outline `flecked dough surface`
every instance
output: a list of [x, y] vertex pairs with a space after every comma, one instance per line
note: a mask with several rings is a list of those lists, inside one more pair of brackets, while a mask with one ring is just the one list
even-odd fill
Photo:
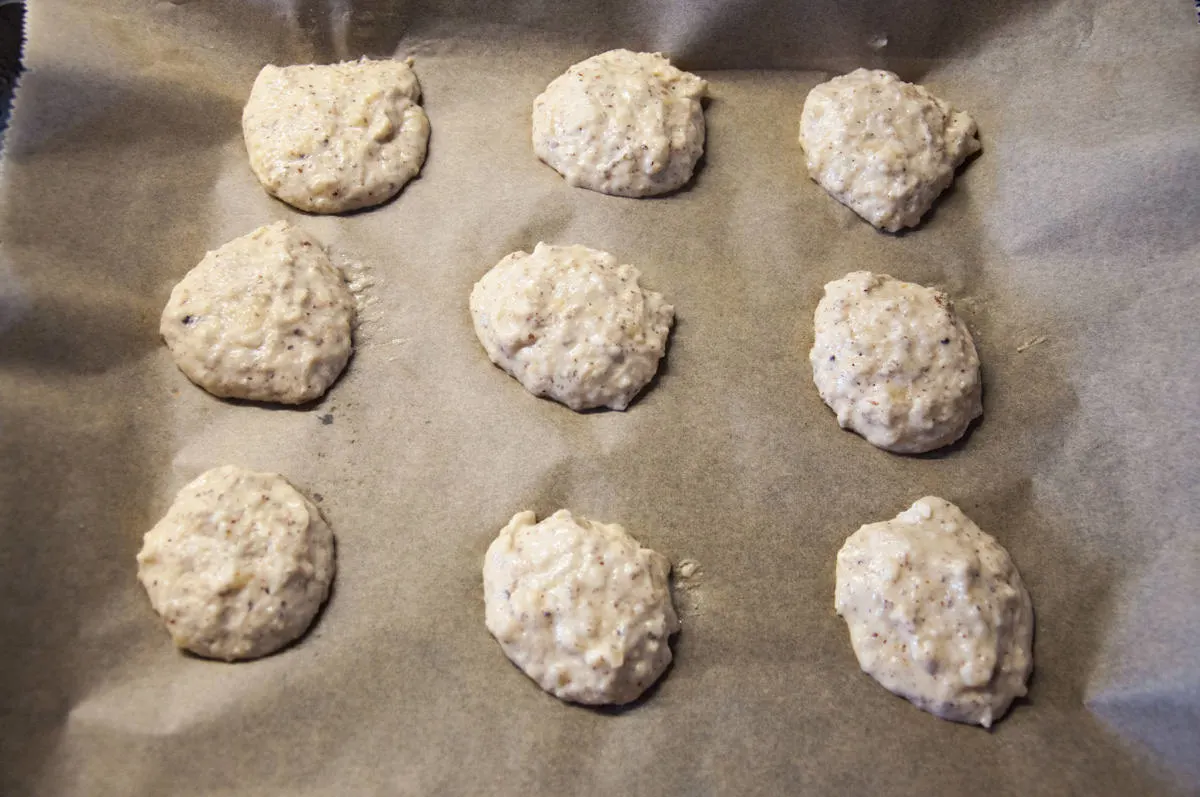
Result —
[[297, 208], [314, 213], [339, 213], [377, 205], [396, 195], [420, 170], [425, 160], [430, 129], [427, 116], [419, 104], [421, 90], [410, 61], [365, 59], [325, 65], [264, 66], [254, 83], [242, 117], [243, 134], [251, 168], [267, 192]]
[[532, 117], [532, 138], [535, 154], [573, 185], [617, 196], [640, 197], [662, 194], [680, 188], [690, 180], [705, 144], [705, 122], [701, 103], [708, 83], [695, 75], [678, 69], [660, 54], [617, 49], [597, 55], [572, 66], [535, 99]]
[[619, 264], [612, 254], [581, 246], [554, 246], [539, 242], [533, 253], [515, 252], [504, 258], [474, 285], [469, 304], [477, 336], [493, 362], [515, 377], [532, 394], [551, 398], [575, 410], [604, 407], [623, 411], [653, 377], [664, 353], [675, 310], [659, 293], [641, 288], [639, 271], [631, 265]]
[[539, 522], [532, 511], [517, 513], [489, 547], [483, 567], [486, 625], [510, 660], [545, 690], [561, 699], [584, 704], [624, 704], [636, 699], [661, 676], [673, 659], [668, 637], [680, 630], [668, 583], [670, 564], [661, 554], [643, 547], [620, 526], [591, 521], [562, 510]]
[[318, 508], [278, 474], [254, 472], [228, 465], [209, 470], [181, 489], [165, 516], [146, 535], [138, 557], [138, 577], [176, 645], [201, 656], [232, 661], [256, 658], [275, 652], [305, 633], [328, 595], [335, 568], [334, 537]]
[[215, 396], [288, 404], [300, 404], [320, 397], [339, 376], [352, 353], [352, 331], [356, 315], [355, 301], [339, 270], [331, 262], [321, 244], [300, 228], [282, 221], [258, 229], [211, 252], [175, 286], [161, 317], [160, 331], [178, 367], [189, 379]]
[[878, 447], [898, 453], [923, 453], [959, 440], [973, 420], [982, 414], [980, 363], [971, 334], [944, 293], [885, 275], [854, 271], [841, 279], [828, 283], [814, 315], [814, 344], [809, 354], [814, 381], [823, 400], [835, 411], [840, 426], [853, 430]]
[[806, 99], [801, 113], [800, 136], [810, 176], [830, 194], [876, 227], [892, 232], [917, 225], [939, 195], [951, 184], [956, 168], [980, 148], [975, 121], [966, 113], [956, 110], [923, 87], [900, 80], [895, 74], [881, 70], [859, 69], [814, 87]]
[[931, 496], [919, 500], [892, 520], [865, 525], [849, 537], [837, 556], [835, 603], [837, 612], [846, 620], [855, 654], [862, 669], [887, 689], [910, 700], [916, 706], [945, 719], [988, 726], [1005, 714], [1014, 699], [1024, 695], [1032, 665], [1033, 612], [1031, 598], [1007, 551], [947, 500]]

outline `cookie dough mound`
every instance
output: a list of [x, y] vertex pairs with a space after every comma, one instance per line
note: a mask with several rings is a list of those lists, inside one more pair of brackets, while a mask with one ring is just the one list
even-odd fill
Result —
[[680, 629], [668, 586], [669, 562], [661, 554], [641, 547], [621, 526], [588, 521], [562, 509], [538, 524], [532, 511], [517, 513], [488, 549], [483, 567], [486, 625], [510, 660], [545, 690], [561, 699], [584, 704], [623, 704], [637, 699], [666, 669], [673, 657], [667, 639]]
[[216, 396], [297, 405], [320, 397], [342, 372], [352, 352], [352, 329], [355, 319], [355, 302], [340, 272], [330, 261], [321, 245], [304, 231], [286, 222], [277, 222], [236, 239], [211, 252], [176, 285], [162, 314], [160, 331], [179, 368], [193, 382]]
[[492, 361], [519, 380], [533, 394], [554, 399], [576, 411], [603, 406], [623, 411], [654, 375], [664, 351], [675, 310], [660, 294], [640, 287], [640, 272], [634, 266], [619, 264], [611, 254], [581, 246], [555, 246], [539, 243], [531, 255], [520, 250], [505, 257], [474, 286], [469, 302], [476, 333]]
[[979, 359], [970, 333], [956, 314], [948, 297], [939, 291], [868, 272], [854, 272], [827, 285], [814, 317], [815, 340], [810, 355], [814, 381], [823, 400], [836, 412], [839, 424], [856, 432], [880, 448], [900, 453], [923, 453], [956, 441], [982, 412]]
[[419, 105], [420, 87], [408, 61], [364, 59], [328, 65], [264, 66], [255, 82], [242, 116], [243, 134], [252, 170], [268, 192], [296, 208], [316, 213], [339, 213], [380, 204], [398, 193], [420, 170], [425, 160], [430, 122]]
[[925, 496], [892, 520], [865, 525], [847, 539], [837, 558], [835, 603], [837, 612], [847, 621], [852, 644], [861, 669], [890, 691], [943, 719], [986, 726], [1003, 716], [1014, 698], [1026, 695], [1026, 682], [1032, 668], [1033, 611], [1030, 597], [1007, 551], [947, 500]]
[[970, 155], [980, 149], [975, 121], [965, 112], [957, 111], [920, 86], [905, 82], [889, 71], [860, 69], [818, 85], [809, 94], [802, 109], [800, 135], [810, 176], [828, 192], [874, 226], [892, 232], [917, 225], [937, 197], [950, 185], [956, 168]]
[[532, 118], [532, 137], [535, 154], [573, 185], [608, 194], [629, 197], [660, 195], [687, 184], [704, 149], [705, 125], [701, 101], [708, 85], [703, 79], [672, 66], [661, 54], [639, 53], [618, 49], [594, 56], [570, 67], [535, 100]]
[[277, 474], [252, 472], [236, 466], [224, 466], [208, 471], [181, 489], [165, 517], [146, 534], [138, 557], [138, 576], [177, 646], [202, 656], [232, 661], [256, 658], [275, 652], [304, 633], [328, 595], [335, 568], [333, 534], [317, 507]]

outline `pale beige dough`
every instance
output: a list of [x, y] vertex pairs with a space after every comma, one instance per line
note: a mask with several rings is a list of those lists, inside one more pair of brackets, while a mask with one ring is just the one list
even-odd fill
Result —
[[356, 305], [340, 271], [330, 261], [322, 245], [301, 229], [282, 221], [258, 229], [211, 252], [175, 286], [161, 317], [160, 331], [180, 370], [192, 381], [215, 396], [298, 405], [320, 397], [342, 372], [351, 354]]
[[562, 509], [539, 523], [532, 511], [517, 513], [489, 547], [483, 568], [486, 625], [510, 660], [545, 690], [561, 699], [584, 704], [624, 704], [636, 699], [661, 676], [673, 658], [667, 639], [680, 629], [668, 583], [670, 564], [660, 553], [641, 547], [621, 526], [590, 521]]
[[809, 354], [814, 381], [823, 400], [836, 412], [839, 425], [853, 430], [878, 447], [900, 453], [921, 453], [955, 442], [982, 411], [980, 365], [972, 337], [945, 293], [884, 275], [854, 271], [841, 279], [828, 283], [814, 315], [814, 344]]
[[801, 115], [800, 138], [811, 177], [829, 193], [878, 228], [893, 232], [917, 225], [937, 197], [950, 185], [956, 168], [970, 155], [980, 149], [975, 121], [966, 113], [954, 109], [921, 86], [905, 82], [889, 71], [859, 69], [816, 86], [807, 96]]
[[660, 54], [617, 49], [594, 56], [570, 67], [567, 72], [555, 79], [535, 101], [532, 118], [532, 137], [535, 154], [573, 185], [613, 195], [639, 197], [662, 194], [682, 187], [689, 181], [705, 146], [705, 123], [701, 102], [708, 84], [701, 78], [676, 68]]
[[430, 123], [419, 104], [421, 89], [409, 61], [365, 59], [325, 65], [264, 66], [256, 80], [242, 116], [244, 140], [253, 172], [269, 193], [300, 209], [316, 213], [339, 213], [376, 205], [392, 197], [421, 170], [426, 154]]
[[274, 652], [304, 634], [327, 597], [335, 570], [334, 536], [317, 507], [278, 474], [252, 472], [236, 466], [223, 466], [208, 471], [181, 489], [166, 515], [146, 535], [138, 557], [138, 577], [176, 645], [201, 656], [227, 660], [253, 659]]
[[1026, 682], [1032, 669], [1033, 610], [1030, 597], [1007, 551], [963, 514], [959, 508], [939, 497], [924, 497], [893, 519], [863, 526], [848, 538], [837, 556], [835, 609], [846, 621], [860, 668], [889, 690], [910, 700], [914, 705], [945, 719], [988, 726], [1003, 716], [1014, 699], [1026, 694]]
[[534, 395], [550, 397], [576, 411], [603, 406], [623, 411], [653, 377], [665, 349], [675, 310], [659, 293], [641, 288], [639, 271], [631, 265], [619, 264], [611, 254], [581, 246], [555, 246], [539, 243], [532, 254], [517, 251], [504, 258], [474, 285], [469, 303], [477, 336], [493, 362], [511, 374]]

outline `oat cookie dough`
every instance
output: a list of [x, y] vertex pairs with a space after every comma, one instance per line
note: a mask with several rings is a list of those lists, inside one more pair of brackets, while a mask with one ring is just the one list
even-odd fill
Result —
[[810, 176], [834, 197], [876, 227], [891, 232], [916, 225], [937, 198], [950, 184], [956, 168], [969, 156], [980, 149], [975, 121], [966, 113], [954, 109], [922, 87], [902, 81], [893, 72], [859, 69], [816, 86], [806, 98], [801, 115], [800, 136]]
[[211, 252], [175, 286], [161, 317], [160, 331], [180, 370], [193, 382], [216, 396], [288, 404], [300, 404], [320, 397], [339, 376], [351, 355], [355, 302], [340, 272], [330, 261], [320, 243], [298, 227], [282, 221], [258, 229]]
[[654, 375], [664, 351], [675, 311], [659, 293], [641, 288], [639, 269], [618, 262], [611, 254], [581, 246], [555, 246], [539, 243], [532, 254], [521, 251], [508, 255], [478, 281], [471, 292], [469, 304], [477, 336], [493, 362], [508, 372], [533, 394], [554, 399], [577, 411], [601, 406], [623, 411]]
[[663, 555], [643, 547], [620, 526], [590, 521], [562, 509], [539, 523], [531, 510], [516, 514], [488, 549], [483, 568], [486, 625], [511, 661], [544, 689], [560, 699], [585, 704], [623, 704], [637, 699], [666, 669], [673, 657], [667, 639], [680, 628], [668, 585], [670, 564]]
[[878, 447], [898, 453], [922, 453], [959, 440], [973, 420], [982, 414], [980, 364], [971, 334], [957, 316], [948, 297], [939, 291], [870, 272], [854, 272], [827, 284], [814, 316], [815, 341], [810, 353], [814, 381], [823, 400], [835, 411], [840, 426], [853, 430]]
[[926, 496], [891, 520], [863, 526], [848, 538], [837, 556], [835, 610], [846, 620], [854, 651], [862, 669], [890, 691], [943, 719], [989, 726], [1004, 715], [1013, 700], [1026, 694], [1026, 682], [1032, 668], [1033, 611], [1030, 597], [1007, 551], [948, 501]]
[[420, 86], [409, 61], [363, 59], [328, 65], [265, 66], [256, 79], [242, 117], [244, 139], [253, 172], [268, 192], [296, 208], [316, 213], [339, 213], [377, 205], [392, 197], [419, 172], [425, 159], [429, 132], [429, 121], [419, 104]]
[[532, 143], [537, 156], [567, 179], [568, 184], [618, 196], [643, 197], [667, 193], [686, 185], [704, 148], [705, 124], [701, 101], [708, 85], [703, 79], [672, 66], [660, 53], [638, 53], [620, 49], [599, 54], [570, 67], [567, 72], [555, 79], [535, 101], [532, 118]]
[[252, 472], [234, 465], [211, 469], [181, 489], [165, 517], [145, 535], [143, 547], [137, 557], [139, 579], [177, 646], [201, 656], [231, 661], [257, 658], [274, 652], [304, 634], [328, 595], [335, 568], [334, 537], [317, 507], [278, 474]]

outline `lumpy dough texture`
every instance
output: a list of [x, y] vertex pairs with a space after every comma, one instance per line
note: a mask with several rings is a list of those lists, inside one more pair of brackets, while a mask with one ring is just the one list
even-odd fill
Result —
[[532, 122], [533, 147], [539, 158], [563, 175], [569, 184], [609, 194], [630, 197], [656, 196], [686, 185], [704, 148], [705, 125], [701, 101], [706, 91], [707, 81], [673, 66], [661, 54], [639, 53], [618, 49], [594, 56], [571, 67], [553, 81], [534, 103]]
[[818, 85], [809, 94], [802, 109], [800, 135], [810, 176], [829, 193], [878, 228], [894, 232], [917, 224], [936, 199], [951, 183], [956, 167], [980, 148], [975, 121], [966, 113], [955, 110], [921, 86], [901, 81], [895, 74], [880, 70], [860, 69]]
[[392, 197], [420, 171], [425, 158], [429, 133], [429, 121], [419, 104], [420, 85], [408, 62], [365, 59], [328, 65], [265, 66], [256, 79], [242, 117], [244, 139], [253, 172], [269, 193], [297, 208], [316, 213], [338, 213], [376, 205]]
[[517, 252], [505, 257], [474, 286], [469, 300], [476, 333], [492, 361], [519, 380], [532, 394], [549, 397], [577, 411], [602, 406], [623, 411], [654, 375], [664, 351], [675, 311], [660, 294], [640, 287], [640, 272], [631, 265], [619, 264], [611, 254], [581, 246], [555, 246], [539, 243], [532, 254]]
[[673, 657], [667, 639], [680, 628], [669, 590], [669, 562], [661, 554], [641, 547], [622, 527], [574, 517], [570, 511], [561, 510], [537, 524], [534, 512], [518, 512], [489, 547], [483, 567], [486, 625], [510, 660], [545, 690], [561, 699], [586, 704], [622, 704], [635, 700], [664, 672]]
[[138, 577], [176, 645], [200, 656], [233, 661], [260, 657], [278, 650], [306, 631], [328, 594], [335, 567], [333, 534], [317, 507], [277, 474], [252, 472], [236, 466], [224, 466], [208, 471], [181, 489], [165, 517], [146, 534], [138, 557]]
[[847, 539], [837, 558], [835, 603], [837, 612], [845, 619], [860, 667], [883, 686], [929, 712], [946, 719], [987, 726], [1004, 715], [1014, 698], [1026, 695], [1026, 682], [1032, 668], [1033, 613], [1031, 599], [1007, 551], [949, 502], [937, 497], [924, 497], [894, 519], [863, 526]]
[[330, 261], [321, 245], [304, 231], [286, 222], [277, 222], [236, 239], [211, 252], [176, 285], [162, 314], [160, 331], [179, 368], [189, 379], [215, 396], [298, 405], [321, 396], [338, 377], [351, 356], [355, 302], [340, 272]]
[[947, 296], [939, 291], [868, 272], [855, 272], [827, 284], [814, 316], [815, 341], [810, 353], [814, 381], [823, 400], [836, 412], [840, 426], [854, 430], [877, 447], [900, 453], [921, 453], [955, 442], [982, 412], [980, 366], [973, 340]]

